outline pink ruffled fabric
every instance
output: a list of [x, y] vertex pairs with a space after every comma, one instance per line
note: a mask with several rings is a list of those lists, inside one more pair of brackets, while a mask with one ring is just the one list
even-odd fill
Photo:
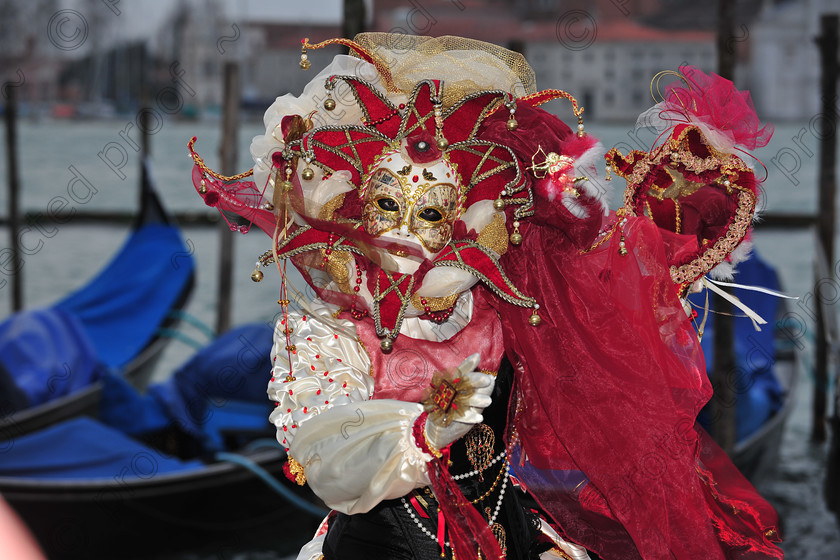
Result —
[[773, 124], [768, 124], [762, 127], [749, 92], [737, 90], [732, 82], [716, 74], [707, 74], [693, 66], [681, 66], [680, 71], [688, 83], [677, 81], [666, 87], [664, 98], [668, 111], [685, 116], [687, 120], [699, 121], [731, 138], [734, 144], [748, 150], [767, 145], [774, 131]]

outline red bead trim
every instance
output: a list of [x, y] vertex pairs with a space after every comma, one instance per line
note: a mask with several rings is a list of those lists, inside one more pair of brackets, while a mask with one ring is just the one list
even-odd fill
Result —
[[421, 297], [421, 303], [424, 307], [424, 312], [421, 317], [437, 323], [441, 323], [447, 320], [453, 314], [454, 306], [442, 311], [436, 312], [431, 311], [426, 299]]
[[425, 433], [425, 426], [428, 413], [424, 411], [416, 420], [413, 425], [413, 435], [416, 446], [422, 451], [438, 459], [442, 457], [442, 453], [438, 450], [433, 448], [427, 440]]

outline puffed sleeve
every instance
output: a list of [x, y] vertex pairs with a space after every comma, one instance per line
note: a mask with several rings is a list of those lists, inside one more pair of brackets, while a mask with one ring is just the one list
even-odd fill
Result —
[[[350, 321], [333, 319], [325, 305], [312, 307], [310, 315], [288, 312], [288, 325], [279, 320], [275, 328], [274, 343], [271, 354], [273, 366], [271, 380], [268, 386], [268, 396], [277, 403], [269, 419], [277, 427], [279, 440], [288, 452], [299, 426], [331, 407], [369, 400], [373, 396], [374, 383], [370, 371], [370, 359], [355, 335], [355, 328]], [[287, 339], [286, 333], [287, 326], [291, 330]]]
[[432, 457], [419, 450], [414, 443], [412, 431], [413, 423], [422, 412], [421, 404], [385, 399], [373, 400], [374, 380], [370, 373], [370, 360], [351, 322], [333, 319], [326, 307], [316, 307], [308, 316], [289, 313], [288, 323], [291, 329], [288, 340], [285, 331], [286, 325], [278, 323], [272, 357], [274, 365], [268, 391], [269, 397], [278, 403], [270, 418], [277, 428], [277, 436], [292, 458], [303, 466], [306, 479], [313, 491], [331, 508], [349, 514], [366, 512], [383, 500], [399, 497], [417, 487], [429, 484], [426, 464]]

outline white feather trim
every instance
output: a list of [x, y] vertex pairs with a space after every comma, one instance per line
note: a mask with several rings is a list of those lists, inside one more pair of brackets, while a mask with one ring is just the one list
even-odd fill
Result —
[[744, 241], [731, 252], [728, 261], [723, 261], [711, 270], [708, 274], [714, 279], [720, 281], [731, 281], [734, 277], [736, 273], [735, 267], [740, 263], [746, 260], [750, 256], [753, 246], [752, 241]]

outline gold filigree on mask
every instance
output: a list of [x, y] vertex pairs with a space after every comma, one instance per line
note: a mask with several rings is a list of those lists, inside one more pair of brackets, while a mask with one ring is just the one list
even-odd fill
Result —
[[413, 169], [417, 174], [410, 173], [404, 177], [399, 176], [387, 168], [380, 168], [373, 172], [367, 184], [363, 214], [363, 226], [368, 234], [379, 236], [396, 229], [412, 233], [428, 252], [435, 253], [439, 251], [450, 241], [459, 201], [456, 185], [449, 183], [419, 182], [420, 170]]

